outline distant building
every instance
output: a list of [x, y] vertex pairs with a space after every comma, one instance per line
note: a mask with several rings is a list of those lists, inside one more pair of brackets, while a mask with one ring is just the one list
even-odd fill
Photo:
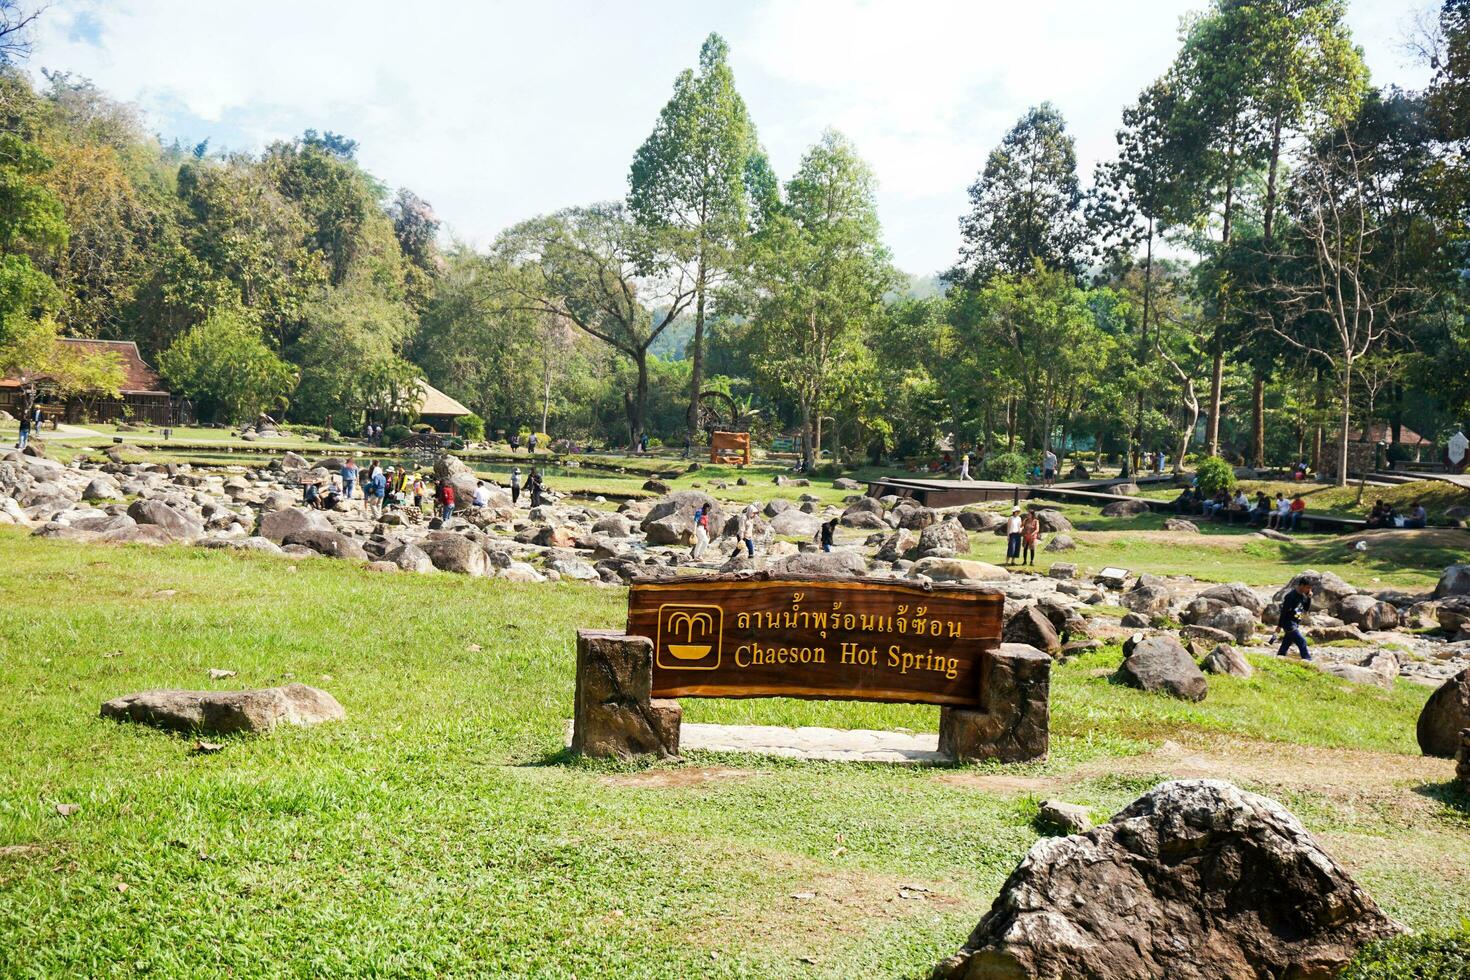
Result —
[[34, 384], [37, 390], [37, 402], [47, 420], [73, 423], [90, 422], [110, 422], [122, 419], [153, 425], [169, 425], [175, 422], [175, 409], [170, 395], [158, 374], [144, 361], [135, 342], [69, 338], [62, 338], [61, 342], [88, 354], [111, 352], [120, 359], [124, 375], [119, 398], [73, 395], [63, 399], [56, 385], [43, 375], [30, 378], [14, 375], [0, 379], [0, 408], [16, 416], [21, 412], [25, 398], [24, 386]]
[[420, 379], [418, 383], [419, 397], [414, 409], [420, 423], [432, 426], [437, 432], [457, 433], [459, 418], [472, 414], [470, 410], [461, 403], [447, 395]]

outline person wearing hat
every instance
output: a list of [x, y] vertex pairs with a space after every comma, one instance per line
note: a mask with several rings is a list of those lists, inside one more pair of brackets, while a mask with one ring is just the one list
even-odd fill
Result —
[[521, 488], [521, 472], [518, 466], [513, 468], [510, 478], [510, 489], [513, 506], [517, 504]]
[[1007, 540], [1006, 565], [1010, 565], [1021, 557], [1022, 545], [1022, 526], [1021, 509], [1018, 505], [1013, 507], [1012, 511], [1007, 523]]
[[738, 536], [743, 542], [747, 551], [747, 556], [753, 558], [755, 553], [754, 538], [754, 531], [757, 508], [756, 503], [750, 503], [740, 514], [738, 524]]

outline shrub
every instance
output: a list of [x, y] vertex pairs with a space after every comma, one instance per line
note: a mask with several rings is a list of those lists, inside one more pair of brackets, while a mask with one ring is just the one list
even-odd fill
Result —
[[1387, 458], [1395, 463], [1402, 462], [1409, 462], [1413, 460], [1415, 455], [1414, 450], [1407, 445], [1400, 443], [1393, 443], [1388, 447], [1387, 454]]
[[481, 417], [475, 414], [469, 414], [458, 418], [458, 433], [467, 441], [475, 442], [485, 440], [485, 422]]
[[413, 434], [411, 429], [408, 426], [400, 424], [393, 424], [384, 429], [383, 437], [387, 445], [394, 445], [408, 438]]
[[1196, 470], [1199, 491], [1206, 496], [1213, 496], [1221, 490], [1231, 491], [1236, 485], [1234, 470], [1227, 461], [1219, 457], [1208, 457], [1200, 461]]
[[1026, 483], [1029, 465], [1027, 458], [1022, 454], [1015, 451], [988, 456], [980, 467], [980, 474], [984, 479], [1012, 483]]
[[416, 423], [410, 426], [411, 430], [415, 433], [422, 433], [434, 431], [433, 426], [426, 423]]
[[1459, 930], [1440, 932], [1429, 932], [1374, 942], [1365, 946], [1339, 976], [1339, 980], [1458, 980], [1470, 975], [1470, 922], [1464, 922]]

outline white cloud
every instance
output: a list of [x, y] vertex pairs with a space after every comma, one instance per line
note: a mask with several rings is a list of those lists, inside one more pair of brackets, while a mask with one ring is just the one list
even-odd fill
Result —
[[[766, 0], [758, 6], [660, 0], [621, 5], [566, 0], [538, 4], [423, 2], [407, 7], [384, 0], [259, 0], [247, 5], [205, 0], [57, 0], [43, 18], [34, 64], [90, 76], [112, 94], [138, 102], [160, 133], [251, 150], [309, 127], [339, 131], [360, 141], [363, 164], [391, 185], [408, 185], [431, 201], [458, 234], [481, 243], [520, 217], [623, 193], [630, 155], [647, 133], [679, 69], [694, 63], [704, 33], [717, 29], [730, 41], [737, 79], [779, 171], [789, 174], [804, 149], [830, 124], [850, 136], [878, 173], [884, 226], [899, 263], [912, 271], [929, 272], [952, 262], [966, 189], [990, 149], [1026, 107], [1047, 99], [1059, 105], [1076, 137], [1084, 175], [1110, 150], [1120, 110], [1173, 56], [1179, 17], [1199, 3], [1171, 0], [1100, 4], [1086, 0], [871, 2]], [[1350, 17], [1377, 78], [1418, 83], [1423, 71], [1406, 65], [1398, 45], [1407, 14], [1396, 0], [1353, 0]]]

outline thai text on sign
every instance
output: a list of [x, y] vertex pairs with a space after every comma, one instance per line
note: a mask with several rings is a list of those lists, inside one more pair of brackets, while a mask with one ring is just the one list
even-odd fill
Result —
[[999, 644], [1004, 600], [998, 593], [959, 587], [930, 587], [887, 580], [813, 581], [744, 579], [706, 579], [685, 581], [636, 583], [630, 589], [627, 633], [649, 638], [655, 645], [652, 697], [746, 697], [777, 696], [907, 702], [973, 707], [984, 705], [982, 659]]

